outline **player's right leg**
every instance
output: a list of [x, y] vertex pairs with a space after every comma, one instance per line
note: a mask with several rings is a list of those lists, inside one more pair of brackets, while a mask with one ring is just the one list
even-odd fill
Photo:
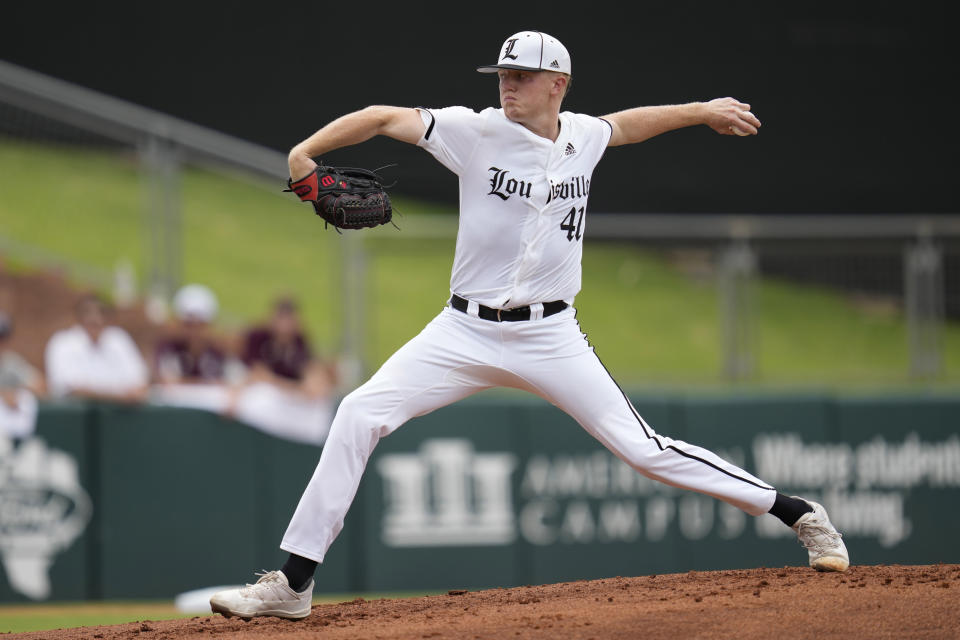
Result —
[[488, 365], [500, 356], [497, 324], [471, 318], [446, 308], [423, 331], [394, 354], [370, 380], [343, 399], [334, 418], [318, 464], [283, 537], [280, 548], [291, 553], [291, 561], [306, 567], [304, 580], [284, 574], [290, 570], [270, 572], [256, 584], [215, 594], [210, 603], [214, 611], [244, 617], [267, 615], [295, 618], [308, 616], [313, 583], [310, 576], [342, 528], [345, 516], [354, 498], [368, 460], [380, 438], [390, 434], [412, 417], [422, 415], [498, 383], [497, 369]]
[[344, 517], [354, 497], [368, 460], [378, 442], [410, 419], [427, 413], [497, 384], [496, 373], [488, 364], [496, 361], [500, 350], [496, 325], [473, 320], [446, 308], [417, 336], [390, 357], [370, 380], [344, 398], [339, 407], [324, 446], [320, 460], [291, 520], [281, 545], [283, 550], [320, 562], [342, 527]]

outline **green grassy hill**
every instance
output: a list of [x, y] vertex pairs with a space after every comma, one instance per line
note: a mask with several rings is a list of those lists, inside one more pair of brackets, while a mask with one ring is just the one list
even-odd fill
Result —
[[[342, 319], [340, 295], [345, 238], [324, 227], [307, 206], [280, 192], [280, 187], [205, 169], [189, 168], [182, 173], [183, 280], [204, 283], [215, 289], [226, 315], [244, 323], [262, 317], [275, 295], [292, 294], [301, 301], [307, 326], [315, 342], [327, 353], [337, 349]], [[683, 273], [660, 255], [624, 245], [591, 243], [588, 237], [584, 253], [584, 290], [577, 299], [578, 317], [608, 368], [626, 385], [713, 385], [721, 382], [719, 313], [714, 282]], [[71, 262], [109, 269], [127, 259], [144, 278], [148, 242], [142, 210], [145, 191], [134, 155], [39, 146], [0, 140], [0, 239], [49, 251]], [[900, 313], [861, 306], [832, 291], [763, 279], [756, 295], [758, 372], [751, 384], [860, 387], [908, 384], [905, 325]], [[374, 367], [419, 330], [445, 304], [454, 239], [414, 239], [389, 227], [358, 235], [367, 255], [369, 336], [367, 360]], [[946, 373], [934, 384], [952, 386], [960, 384], [960, 327], [953, 323], [946, 331]], [[398, 219], [401, 227], [415, 225], [420, 213], [439, 213], [442, 208], [398, 197], [395, 204], [407, 217]]]

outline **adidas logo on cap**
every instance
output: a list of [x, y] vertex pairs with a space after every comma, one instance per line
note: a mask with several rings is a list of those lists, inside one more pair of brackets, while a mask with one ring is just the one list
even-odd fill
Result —
[[553, 60], [550, 64], [549, 66], [552, 68], [559, 68], [559, 64], [557, 60]]
[[569, 156], [574, 154], [577, 152], [572, 144], [573, 143], [568, 142], [564, 153], [565, 156]]

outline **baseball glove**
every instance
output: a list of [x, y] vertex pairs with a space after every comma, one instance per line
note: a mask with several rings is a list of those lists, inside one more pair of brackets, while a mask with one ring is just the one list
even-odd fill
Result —
[[301, 200], [312, 204], [317, 215], [324, 219], [326, 225], [333, 225], [337, 230], [375, 227], [392, 221], [392, 207], [379, 175], [373, 171], [357, 168], [339, 168], [320, 165], [312, 173], [296, 181], [288, 180], [288, 191], [294, 192]]

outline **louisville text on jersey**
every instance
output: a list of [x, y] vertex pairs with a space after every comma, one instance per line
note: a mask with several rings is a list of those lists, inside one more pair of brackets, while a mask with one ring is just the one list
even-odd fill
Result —
[[[532, 182], [507, 176], [511, 171], [493, 166], [488, 169], [493, 174], [489, 181], [491, 188], [487, 195], [494, 195], [505, 201], [512, 195], [516, 194], [525, 198], [530, 198], [532, 194]], [[589, 195], [590, 187], [590, 178], [580, 175], [558, 183], [550, 180], [548, 193], [546, 202], [549, 203], [554, 200], [561, 200], [581, 198]]]
[[590, 179], [582, 175], [571, 178], [572, 179], [558, 183], [550, 182], [550, 189], [547, 199], [547, 204], [553, 200], [565, 200], [565, 199], [586, 197], [589, 193], [590, 187]]
[[516, 194], [521, 197], [530, 198], [531, 194], [532, 184], [524, 180], [518, 180], [514, 178], [506, 178], [509, 171], [495, 167], [490, 167], [488, 170], [494, 173], [490, 180], [491, 190], [487, 195], [494, 195], [505, 201], [512, 195]]

